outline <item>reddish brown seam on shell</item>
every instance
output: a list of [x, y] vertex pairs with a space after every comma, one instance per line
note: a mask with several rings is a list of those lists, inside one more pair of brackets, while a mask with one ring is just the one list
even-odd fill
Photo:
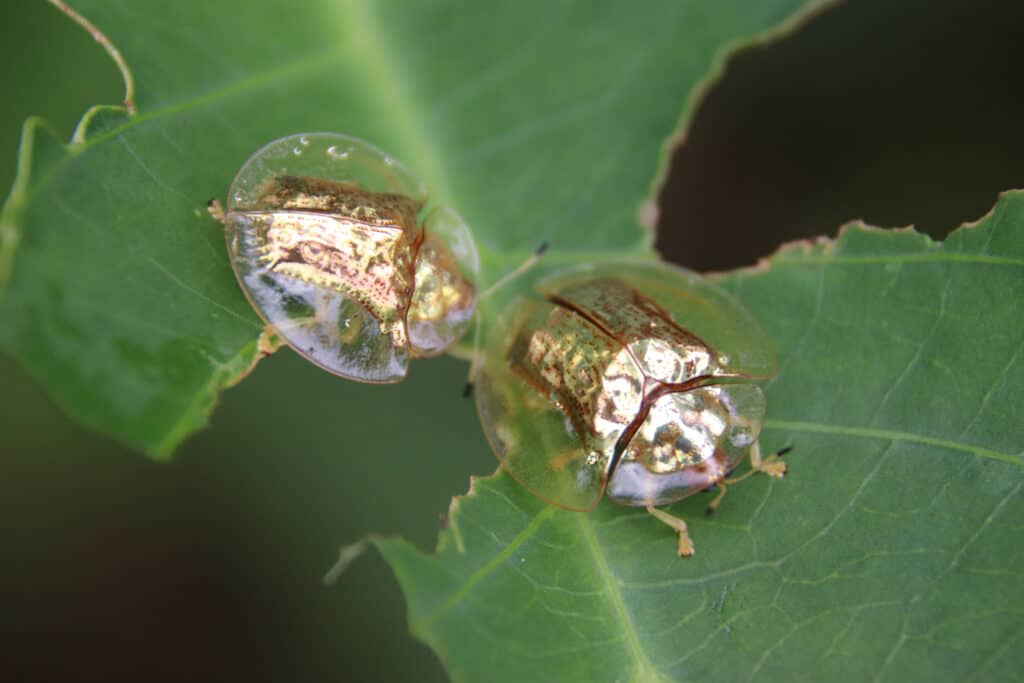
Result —
[[[617, 441], [602, 480], [602, 490], [606, 487], [629, 443], [648, 416], [655, 402], [666, 394], [687, 392], [701, 387], [715, 384], [728, 377], [742, 377], [742, 375], [718, 374], [706, 374], [678, 383], [667, 383], [652, 379], [645, 375], [642, 401], [637, 415], [624, 430]], [[630, 349], [628, 341], [615, 334], [592, 315], [572, 302], [556, 294], [551, 294], [546, 297], [552, 304], [567, 310], [586, 320], [623, 346], [638, 365], [643, 366]], [[627, 285], [634, 303], [647, 305], [655, 310], [666, 324], [673, 326], [700, 343], [714, 356], [714, 350], [696, 335], [678, 325], [665, 310], [656, 303]], [[654, 384], [653, 388], [647, 389], [650, 383]]]
[[[420, 226], [418, 240], [412, 244], [412, 255], [409, 266], [409, 281], [410, 283], [406, 292], [406, 304], [404, 308], [401, 312], [401, 320], [402, 324], [405, 328], [405, 337], [409, 341], [408, 321], [408, 314], [412, 304], [416, 283], [416, 265], [418, 261], [421, 248], [425, 241], [426, 237], [426, 228], [420, 224], [418, 213], [416, 217], [416, 224]], [[410, 354], [412, 354], [413, 346], [410, 340], [409, 343]], [[420, 211], [424, 210], [422, 202], [420, 205]], [[406, 226], [402, 226], [404, 231]]]
[[[645, 379], [645, 394], [637, 415], [622, 433], [617, 441], [605, 476], [610, 479], [629, 443], [640, 427], [647, 418], [655, 402], [663, 396], [673, 393], [682, 393], [706, 386], [713, 385], [718, 376], [712, 375], [703, 375], [681, 383], [662, 383], [655, 380]], [[647, 393], [646, 385], [649, 380], [657, 385]]]

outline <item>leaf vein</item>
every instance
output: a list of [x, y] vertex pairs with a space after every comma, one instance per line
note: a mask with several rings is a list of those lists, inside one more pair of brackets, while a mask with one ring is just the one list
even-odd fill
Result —
[[983, 253], [969, 254], [932, 251], [933, 252], [889, 255], [840, 256], [818, 255], [802, 255], [798, 257], [780, 256], [771, 259], [773, 264], [799, 267], [817, 265], [884, 265], [889, 264], [941, 262], [1013, 266], [1024, 266], [1024, 259], [998, 256]]
[[629, 611], [621, 591], [622, 585], [609, 566], [608, 561], [587, 515], [583, 514], [575, 514], [582, 536], [594, 560], [594, 567], [607, 589], [605, 595], [618, 618], [625, 641], [634, 663], [634, 669], [632, 673], [632, 680], [649, 681], [648, 674], [652, 674], [659, 679], [667, 679], [652, 662], [643, 646], [635, 623]]
[[421, 623], [421, 627], [426, 628], [437, 621], [466, 597], [476, 585], [493, 572], [536, 532], [559, 508], [548, 506], [535, 516], [530, 522], [518, 535], [487, 562], [469, 576], [459, 589], [455, 591], [435, 610], [424, 618]]
[[983, 447], [960, 443], [948, 439], [892, 430], [837, 425], [780, 419], [769, 419], [764, 422], [764, 428], [825, 434], [836, 436], [849, 436], [870, 439], [887, 440], [933, 446], [949, 450], [968, 453], [976, 456], [1001, 461], [1024, 468], [1024, 457], [1020, 454], [1010, 454]]

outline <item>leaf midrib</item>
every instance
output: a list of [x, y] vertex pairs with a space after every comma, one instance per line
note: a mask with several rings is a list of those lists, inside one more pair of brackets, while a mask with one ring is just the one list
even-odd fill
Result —
[[580, 530], [580, 534], [585, 542], [594, 560], [593, 566], [601, 583], [605, 588], [605, 595], [621, 626], [620, 630], [633, 662], [631, 681], [650, 681], [649, 674], [653, 674], [659, 680], [667, 679], [658, 669], [651, 660], [643, 646], [640, 636], [622, 594], [618, 580], [608, 563], [607, 558], [596, 535], [589, 515], [585, 513], [573, 513], [574, 517]]
[[[396, 51], [392, 46], [381, 50], [380, 45], [393, 45], [393, 41], [389, 41], [383, 38], [381, 27], [373, 10], [365, 0], [345, 0], [340, 3], [329, 3], [333, 7], [339, 8], [340, 14], [347, 15], [337, 17], [341, 27], [348, 27], [348, 47], [357, 57], [364, 72], [368, 74], [367, 82], [378, 86], [373, 95], [383, 102], [382, 110], [388, 112], [404, 150], [408, 150], [406, 161], [416, 170], [418, 175], [428, 178], [432, 194], [449, 203], [459, 204], [451, 195], [448, 175], [445, 171], [436, 147], [428, 141], [434, 139], [423, 130], [417, 117], [410, 112], [416, 111], [408, 82], [394, 56]], [[396, 98], [387, 98], [381, 84], [388, 84], [397, 95], [403, 106], [387, 106], [388, 102]], [[340, 12], [342, 6], [346, 8], [345, 12]]]

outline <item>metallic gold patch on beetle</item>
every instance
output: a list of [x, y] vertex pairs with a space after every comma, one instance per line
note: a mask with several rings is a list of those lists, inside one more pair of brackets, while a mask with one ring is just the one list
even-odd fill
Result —
[[338, 292], [364, 306], [379, 323], [381, 332], [390, 335], [393, 346], [403, 350], [409, 345], [404, 319], [414, 288], [413, 266], [421, 235], [415, 219], [421, 204], [401, 195], [361, 191], [350, 184], [287, 176], [268, 180], [256, 204], [276, 207], [270, 210], [247, 211], [264, 243], [256, 250], [259, 260], [268, 270]]
[[550, 398], [566, 415], [586, 451], [601, 453], [608, 459], [622, 433], [634, 418], [642, 403], [643, 375], [630, 355], [592, 323], [560, 307], [550, 306], [536, 328], [523, 330], [514, 340], [508, 355], [510, 366], [542, 395]]
[[625, 453], [655, 473], [674, 471], [712, 457], [724, 426], [706, 394], [698, 391], [666, 395], [652, 401], [647, 398], [664, 385], [690, 381], [711, 371], [714, 352], [694, 335], [676, 325], [664, 310], [635, 290], [614, 279], [587, 280], [585, 287], [572, 286], [549, 297], [551, 304], [546, 318], [522, 329], [509, 350], [508, 364], [540, 393], [549, 397], [565, 414], [587, 451], [602, 453], [609, 464], [614, 462], [615, 450], [622, 438], [630, 436]]
[[709, 372], [712, 368], [712, 352], [705, 343], [694, 334], [673, 322], [669, 314], [656, 303], [637, 291], [611, 278], [601, 278], [566, 287], [551, 296], [552, 300], [574, 311], [599, 326], [613, 339], [630, 351], [647, 377], [664, 383], [677, 383]]
[[[271, 143], [248, 159], [231, 185], [225, 219], [230, 257], [243, 291], [266, 322], [279, 330], [282, 338], [300, 354], [331, 372], [364, 382], [393, 382], [404, 378], [409, 358], [439, 354], [456, 341], [470, 325], [475, 299], [476, 252], [466, 226], [454, 212], [445, 209], [445, 221], [420, 220], [428, 197], [423, 188], [400, 163], [364, 142], [343, 135], [319, 133], [290, 136]], [[452, 251], [451, 244], [459, 247], [459, 257]]]
[[[724, 481], [733, 467], [749, 454], [756, 470], [780, 477], [786, 467], [772, 458], [761, 462], [757, 442], [765, 412], [764, 394], [753, 381], [772, 376], [776, 366], [772, 344], [753, 318], [730, 296], [699, 276], [658, 263], [636, 263], [602, 267], [588, 267], [549, 277], [538, 286], [544, 300], [523, 300], [494, 334], [496, 350], [488, 351], [476, 392], [478, 410], [489, 439], [505, 470], [534, 494], [547, 501], [574, 510], [590, 510], [604, 494], [618, 504], [649, 507], [668, 504]], [[683, 522], [660, 510], [655, 516], [678, 531], [680, 555], [694, 552]]]

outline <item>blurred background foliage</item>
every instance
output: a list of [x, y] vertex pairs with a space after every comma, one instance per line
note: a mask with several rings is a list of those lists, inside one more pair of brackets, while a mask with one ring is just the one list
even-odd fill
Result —
[[[359, 561], [335, 588], [325, 591], [318, 579], [334, 559], [337, 547], [370, 531], [402, 535], [423, 547], [432, 547], [450, 496], [466, 491], [469, 475], [493, 472], [495, 464], [478, 428], [471, 401], [458, 401], [466, 366], [450, 358], [418, 363], [405, 384], [381, 390], [339, 382], [285, 351], [261, 363], [249, 379], [226, 393], [209, 429], [189, 441], [174, 464], [156, 464], [70, 422], [12, 362], [0, 358], [0, 536], [3, 546], [0, 581], [1, 678], [16, 680], [82, 679], [444, 680], [433, 654], [407, 635], [402, 598], [388, 569], [376, 555]], [[851, 0], [822, 13], [785, 39], [743, 51], [730, 61], [725, 77], [709, 90], [676, 157], [663, 195], [659, 247], [668, 259], [698, 270], [721, 270], [751, 264], [784, 240], [835, 232], [839, 224], [858, 217], [883, 226], [914, 224], [936, 237], [988, 211], [1000, 190], [1024, 187], [1024, 102], [1019, 85], [1024, 58], [1024, 6], [1015, 1]], [[65, 139], [87, 106], [122, 98], [117, 70], [88, 35], [41, 1], [0, 4], [0, 61], [7, 95], [0, 106], [0, 186], [11, 185], [20, 124], [29, 114], [42, 114]], [[420, 406], [415, 422], [378, 427], [401, 404]], [[337, 457], [341, 444], [361, 457]]]

